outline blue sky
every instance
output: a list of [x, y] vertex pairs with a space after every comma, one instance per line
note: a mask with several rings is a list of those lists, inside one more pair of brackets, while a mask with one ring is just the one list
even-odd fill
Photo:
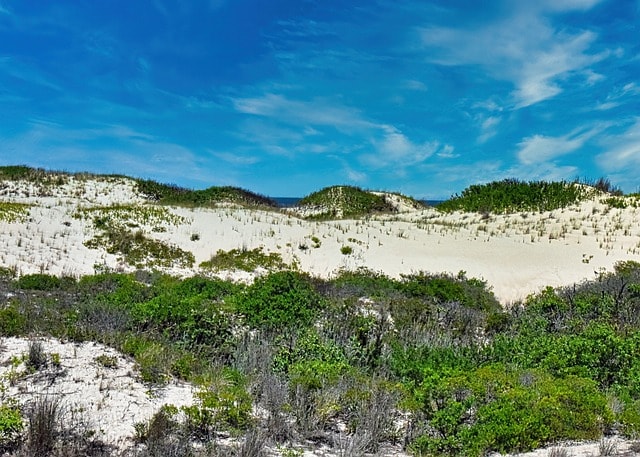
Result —
[[471, 184], [513, 177], [526, 180], [546, 180], [606, 177], [628, 193], [640, 190], [640, 0], [433, 1], [401, 0], [0, 0], [0, 164], [22, 164], [60, 170], [126, 174], [194, 188], [231, 184], [272, 196], [302, 196], [331, 184], [350, 184], [372, 189], [398, 191], [420, 198], [443, 199]]

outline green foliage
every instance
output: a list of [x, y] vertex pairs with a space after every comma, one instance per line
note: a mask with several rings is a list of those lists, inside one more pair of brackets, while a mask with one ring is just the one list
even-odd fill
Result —
[[365, 191], [357, 187], [349, 186], [332, 186], [313, 193], [305, 197], [298, 202], [298, 206], [303, 209], [307, 207], [315, 209], [320, 208], [320, 212], [314, 212], [314, 215], [308, 218], [320, 220], [348, 218], [356, 218], [378, 213], [387, 213], [394, 212], [395, 208], [382, 197], [373, 193]]
[[212, 187], [202, 190], [191, 190], [172, 185], [163, 184], [150, 180], [137, 180], [138, 191], [152, 200], [162, 204], [185, 206], [214, 206], [221, 203], [232, 203], [249, 206], [270, 207], [277, 207], [276, 203], [267, 197], [256, 194], [240, 188], [227, 186], [219, 187]]
[[590, 193], [584, 186], [577, 183], [536, 181], [525, 182], [514, 179], [509, 179], [481, 185], [473, 185], [462, 191], [461, 195], [455, 195], [450, 199], [438, 205], [437, 209], [446, 212], [458, 211], [495, 213], [497, 214], [527, 211], [548, 211], [573, 205], [589, 197]]
[[9, 223], [20, 222], [25, 222], [27, 219], [31, 205], [22, 203], [0, 202], [0, 221]]
[[104, 354], [102, 354], [94, 358], [94, 361], [100, 365], [106, 368], [118, 368], [117, 357]]
[[17, 281], [16, 284], [21, 289], [46, 291], [60, 288], [61, 284], [60, 278], [52, 275], [42, 274], [30, 274], [21, 276]]
[[305, 275], [291, 271], [281, 271], [259, 278], [250, 286], [236, 296], [234, 302], [239, 312], [244, 316], [247, 323], [253, 327], [272, 331], [290, 329], [299, 329], [310, 325], [316, 318], [321, 307], [321, 298]]
[[359, 297], [364, 296], [375, 298], [393, 296], [399, 292], [401, 287], [399, 282], [387, 276], [380, 272], [373, 271], [362, 267], [356, 270], [342, 270], [333, 278], [329, 282], [331, 296], [346, 296], [350, 297], [355, 296]]
[[0, 403], [0, 451], [9, 451], [17, 446], [21, 436], [24, 426], [23, 419], [19, 407], [12, 403]]
[[595, 383], [587, 379], [577, 377], [555, 378], [541, 371], [507, 371], [503, 366], [495, 365], [457, 374], [437, 383], [429, 382], [416, 389], [418, 403], [431, 431], [418, 438], [411, 446], [415, 451], [433, 455], [460, 455], [479, 456], [494, 452], [504, 453], [526, 451], [546, 443], [566, 439], [594, 439], [600, 436], [603, 429], [611, 425], [613, 416], [606, 406], [606, 397], [599, 392]]
[[351, 246], [345, 245], [346, 246], [342, 246], [340, 249], [341, 254], [345, 255], [349, 255], [353, 253], [353, 249]]
[[323, 341], [316, 331], [310, 329], [298, 337], [294, 346], [282, 346], [274, 357], [274, 370], [290, 374], [293, 386], [301, 385], [306, 389], [318, 389], [327, 383], [334, 382], [350, 369], [348, 362], [341, 348], [331, 341]]
[[0, 309], [0, 336], [18, 336], [23, 334], [27, 327], [27, 319], [23, 312], [22, 312], [18, 301], [14, 300], [8, 303], [4, 308]]
[[246, 379], [237, 371], [225, 368], [213, 379], [205, 381], [202, 387], [196, 394], [197, 404], [181, 408], [187, 417], [187, 426], [191, 433], [202, 440], [208, 439], [214, 431], [224, 430], [235, 432], [247, 429], [252, 422], [252, 398], [247, 390]]
[[134, 324], [139, 330], [144, 331], [154, 329], [176, 341], [182, 342], [190, 346], [205, 344], [217, 348], [217, 353], [229, 353], [233, 340], [231, 315], [224, 309], [223, 299], [237, 291], [238, 287], [230, 283], [217, 279], [210, 279], [198, 277], [193, 277], [175, 283], [158, 285], [158, 294], [152, 298], [131, 305], [131, 314]]
[[171, 212], [165, 208], [151, 205], [132, 205], [116, 204], [118, 205], [82, 208], [75, 212], [74, 217], [78, 219], [87, 219], [92, 218], [94, 225], [97, 229], [106, 229], [113, 226], [137, 227], [142, 225], [153, 226], [173, 225], [177, 226], [186, 222], [186, 219]]
[[27, 166], [23, 165], [12, 165], [10, 166], [0, 166], [0, 179], [13, 180], [29, 180], [33, 176], [40, 173], [44, 170], [37, 170]]
[[494, 311], [500, 309], [500, 304], [487, 286], [485, 281], [474, 278], [467, 278], [465, 273], [461, 272], [456, 276], [445, 274], [432, 274], [420, 272], [415, 274], [402, 275], [401, 290], [413, 297], [432, 297], [437, 303], [457, 302], [469, 308], [484, 311]]
[[147, 337], [130, 334], [124, 339], [121, 349], [124, 353], [133, 356], [137, 364], [141, 380], [146, 383], [153, 384], [163, 384], [166, 382], [171, 364], [169, 359], [171, 354], [164, 345]]
[[84, 243], [88, 247], [94, 249], [104, 248], [108, 253], [120, 255], [125, 262], [138, 268], [151, 267], [174, 267], [191, 268], [195, 262], [195, 258], [192, 253], [174, 245], [146, 237], [142, 231], [132, 232], [122, 227], [110, 227], [104, 232]]
[[200, 267], [216, 271], [225, 270], [239, 270], [252, 272], [259, 268], [262, 268], [269, 271], [282, 270], [290, 267], [282, 260], [282, 256], [278, 252], [265, 253], [262, 247], [250, 250], [244, 249], [233, 249], [229, 251], [219, 250], [211, 257], [209, 261], [205, 261], [200, 264]]

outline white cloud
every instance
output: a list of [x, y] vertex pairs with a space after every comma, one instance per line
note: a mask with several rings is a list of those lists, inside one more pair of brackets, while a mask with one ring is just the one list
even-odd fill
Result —
[[609, 135], [601, 140], [601, 144], [605, 148], [605, 152], [596, 157], [601, 168], [607, 171], [616, 171], [628, 169], [632, 167], [639, 170], [640, 164], [640, 118], [636, 118], [633, 124], [619, 134], [615, 135]]
[[438, 157], [443, 158], [456, 158], [460, 156], [459, 154], [454, 153], [455, 148], [453, 146], [449, 145], [444, 145], [441, 149], [437, 154]]
[[502, 120], [500, 116], [489, 116], [485, 118], [481, 118], [481, 135], [479, 136], [477, 141], [480, 143], [484, 143], [494, 136], [498, 133], [497, 127]]
[[506, 16], [497, 21], [475, 29], [461, 29], [441, 27], [428, 27], [421, 30], [422, 43], [429, 51], [428, 60], [443, 65], [478, 65], [486, 68], [492, 77], [512, 82], [516, 89], [512, 93], [516, 107], [525, 107], [553, 97], [563, 91], [562, 82], [564, 77], [571, 73], [581, 73], [589, 84], [596, 83], [597, 77], [589, 66], [607, 57], [609, 53], [591, 54], [587, 52], [598, 36], [588, 30], [573, 34], [555, 30], [544, 13], [590, 8], [596, 1], [567, 1], [556, 4], [555, 0], [536, 6], [523, 2]]
[[551, 137], [540, 135], [535, 135], [525, 138], [522, 142], [518, 144], [519, 148], [517, 155], [519, 162], [525, 165], [540, 164], [554, 159], [557, 157], [568, 154], [577, 150], [582, 147], [585, 143], [603, 130], [606, 125], [598, 125], [588, 130], [580, 130], [574, 131], [566, 135], [558, 137]]
[[404, 88], [409, 90], [420, 91], [426, 91], [428, 90], [426, 85], [422, 82], [417, 80], [405, 80], [403, 86]]
[[613, 91], [606, 97], [606, 101], [600, 103], [596, 105], [596, 109], [601, 110], [608, 110], [619, 106], [633, 99], [640, 94], [640, 87], [634, 82], [626, 83], [622, 88], [618, 88]]
[[252, 156], [248, 156], [240, 155], [236, 153], [226, 152], [222, 152], [208, 151], [213, 155], [226, 162], [230, 163], [234, 165], [252, 165], [260, 161], [259, 157]]
[[279, 121], [297, 125], [324, 126], [330, 126], [340, 129], [365, 129], [374, 127], [376, 125], [364, 119], [358, 111], [333, 101], [319, 98], [308, 101], [292, 100], [278, 94], [269, 93], [259, 97], [245, 98], [236, 98], [231, 100], [234, 107], [237, 111], [242, 113], [272, 118]]

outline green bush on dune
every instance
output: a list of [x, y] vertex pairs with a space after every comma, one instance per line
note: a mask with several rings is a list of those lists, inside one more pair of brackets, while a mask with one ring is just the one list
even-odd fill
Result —
[[277, 204], [270, 198], [240, 188], [228, 186], [216, 186], [201, 190], [191, 190], [174, 185], [162, 184], [152, 180], [136, 180], [137, 188], [139, 192], [154, 201], [162, 204], [186, 206], [212, 206], [222, 203], [233, 203], [242, 205], [264, 207], [277, 207]]
[[525, 182], [514, 179], [502, 180], [480, 185], [472, 185], [450, 199], [438, 205], [437, 209], [444, 212], [460, 211], [473, 212], [483, 212], [500, 214], [527, 211], [548, 211], [573, 205], [587, 198], [592, 194], [586, 186], [577, 183], [536, 181]]
[[332, 186], [313, 193], [301, 199], [298, 203], [298, 207], [303, 209], [307, 207], [320, 210], [307, 218], [318, 220], [340, 218], [353, 218], [365, 216], [377, 213], [392, 213], [396, 209], [381, 196], [361, 189], [353, 186]]

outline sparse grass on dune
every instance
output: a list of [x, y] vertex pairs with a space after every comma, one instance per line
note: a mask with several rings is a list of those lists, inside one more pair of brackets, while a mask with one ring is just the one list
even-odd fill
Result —
[[23, 222], [27, 219], [31, 205], [27, 204], [6, 202], [0, 202], [0, 221], [9, 222], [7, 223], [18, 222]]

